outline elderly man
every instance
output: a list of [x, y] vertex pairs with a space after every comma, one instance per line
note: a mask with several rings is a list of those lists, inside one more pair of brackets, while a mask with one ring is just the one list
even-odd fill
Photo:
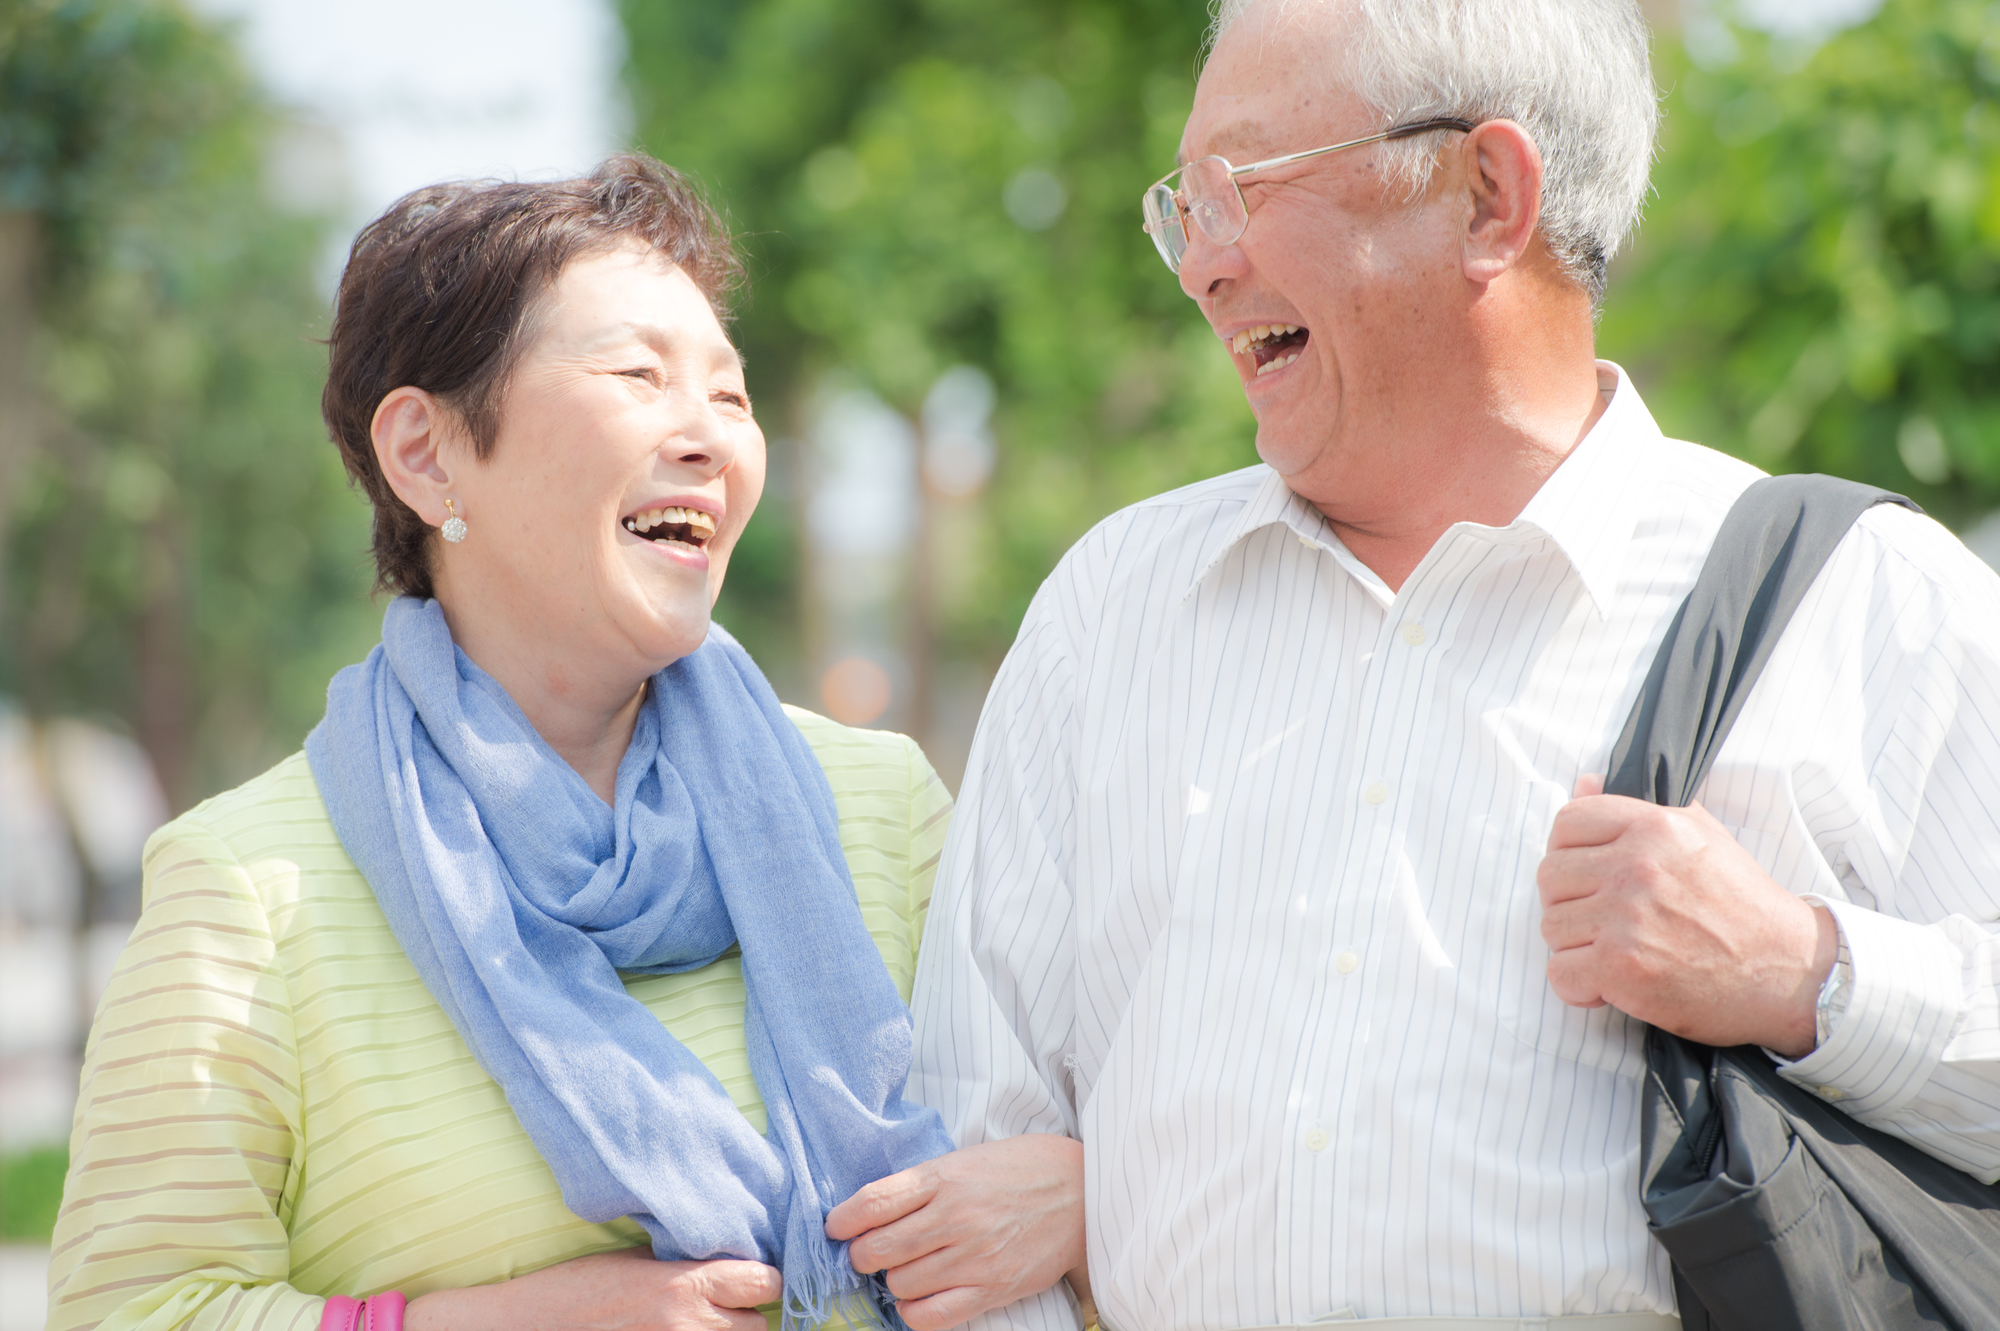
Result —
[[[1594, 793], [1619, 726], [1728, 506], [1758, 473], [1716, 452], [1664, 438], [1620, 369], [1593, 357], [1593, 307], [1646, 189], [1656, 114], [1643, 22], [1631, 0], [1226, 0], [1182, 143], [1181, 166], [1147, 195], [1148, 229], [1232, 357], [1257, 421], [1261, 465], [1134, 505], [1084, 537], [1040, 591], [988, 700], [937, 888], [917, 986], [918, 1092], [967, 1143], [1015, 1147], [994, 1160], [1053, 1197], [1080, 1141], [1090, 1282], [1105, 1328], [1145, 1331], [1401, 1319], [1639, 1331], [1676, 1326], [1668, 1263], [1647, 1234], [1636, 1177], [1642, 1022], [1713, 1044], [1763, 1044], [1795, 1083], [1989, 1181], [2000, 1169], [2000, 582], [1939, 526], [1900, 507], [1872, 509], [1847, 536], [1785, 635], [1703, 788], [1698, 806], [1676, 811]], [[946, 1214], [979, 1180], [931, 1174], [904, 1179], [900, 1218], [855, 1245], [920, 1312], [976, 1307], [974, 1256], [951, 1250]], [[981, 1326], [1073, 1327], [1072, 1303], [1054, 1291], [985, 1316]], [[1060, 1271], [1069, 1230], [1045, 1217], [1018, 1252]]]

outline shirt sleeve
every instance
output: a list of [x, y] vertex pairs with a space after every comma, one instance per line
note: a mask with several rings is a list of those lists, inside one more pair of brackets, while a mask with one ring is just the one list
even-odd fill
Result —
[[1894, 690], [1893, 720], [1870, 764], [1868, 818], [1822, 843], [1873, 903], [1825, 899], [1850, 953], [1851, 979], [1847, 1004], [1823, 1044], [1801, 1060], [1781, 1065], [1782, 1074], [1850, 1114], [1990, 1183], [2000, 1179], [2000, 888], [2000, 580], [1975, 565], [1943, 596], [1933, 587], [1900, 588], [1891, 599], [1908, 608], [1938, 595], [1939, 607], [1927, 646], [1894, 663], [1887, 652], [1870, 660], [1875, 673], [1908, 678]]
[[217, 837], [184, 819], [159, 833], [147, 850], [144, 910], [100, 1004], [85, 1055], [64, 1200], [53, 1237], [48, 1328], [261, 1328], [316, 1328], [325, 1300], [292, 1289], [286, 1224], [299, 1142], [299, 1070], [288, 993], [264, 910], [248, 876]]
[[[1068, 848], [1074, 789], [1069, 740], [1074, 674], [1051, 587], [1044, 585], [996, 679], [979, 722], [960, 799], [941, 861], [919, 961], [913, 1004], [917, 1053], [912, 1088], [919, 1101], [938, 1109], [961, 1147], [1027, 1133], [1077, 1135], [1068, 1066], [1074, 1023], [1072, 903]], [[1072, 1331], [1081, 1325], [1076, 1303], [1060, 1281], [1054, 1288], [967, 1322], [976, 1331]]]

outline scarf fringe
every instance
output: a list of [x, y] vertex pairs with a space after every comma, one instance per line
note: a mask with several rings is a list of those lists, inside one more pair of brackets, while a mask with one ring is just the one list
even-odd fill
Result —
[[782, 1305], [782, 1331], [808, 1331], [838, 1320], [855, 1331], [909, 1331], [895, 1308], [895, 1296], [888, 1290], [883, 1272], [862, 1275], [854, 1271], [847, 1256], [847, 1245], [819, 1242], [804, 1245], [806, 1270], [798, 1272], [789, 1269], [795, 1261], [786, 1262]]

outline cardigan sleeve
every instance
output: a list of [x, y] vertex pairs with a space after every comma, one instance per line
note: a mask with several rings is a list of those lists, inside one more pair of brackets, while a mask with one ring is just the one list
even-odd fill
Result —
[[48, 1328], [234, 1329], [316, 1328], [324, 1300], [289, 1287], [290, 1248], [286, 1222], [302, 1163], [299, 1063], [291, 1007], [266, 913], [249, 876], [218, 836], [185, 817], [156, 834], [146, 850], [144, 909], [101, 1002], [86, 1051], [63, 1203], [53, 1238]]
[[917, 743], [904, 736], [909, 766], [909, 845], [907, 850], [911, 973], [915, 971], [917, 956], [953, 807], [953, 799]]

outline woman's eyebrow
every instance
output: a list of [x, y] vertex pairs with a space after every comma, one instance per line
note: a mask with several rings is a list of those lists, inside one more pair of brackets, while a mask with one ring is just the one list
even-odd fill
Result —
[[[659, 324], [648, 321], [625, 321], [612, 326], [609, 331], [615, 333], [627, 333], [657, 349], [665, 349], [674, 346], [681, 341], [681, 335], [676, 331]], [[741, 369], [745, 363], [740, 351], [725, 339], [718, 345], [727, 348], [729, 358]]]

